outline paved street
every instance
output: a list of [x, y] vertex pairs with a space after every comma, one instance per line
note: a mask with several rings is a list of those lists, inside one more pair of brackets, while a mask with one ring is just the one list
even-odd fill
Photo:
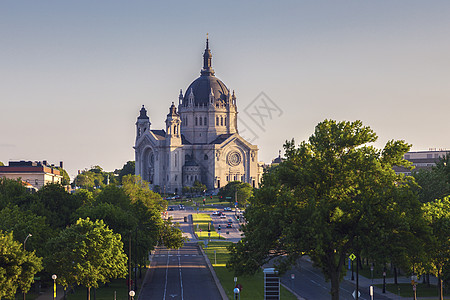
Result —
[[180, 250], [171, 250], [164, 247], [158, 247], [155, 251], [152, 257], [151, 267], [139, 296], [139, 300], [154, 299], [166, 299], [170, 300], [183, 299], [187, 300], [194, 299], [222, 299], [211, 274], [208, 268], [205, 260], [196, 243], [186, 243]]

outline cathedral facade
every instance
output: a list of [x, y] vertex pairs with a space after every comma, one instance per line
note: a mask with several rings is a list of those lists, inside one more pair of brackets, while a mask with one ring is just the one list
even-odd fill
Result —
[[258, 161], [258, 147], [248, 142], [239, 135], [237, 125], [237, 107], [235, 94], [229, 90], [223, 82], [216, 77], [212, 65], [212, 56], [207, 38], [200, 77], [191, 83], [184, 94], [180, 91], [177, 107], [172, 101], [165, 123], [165, 129], [152, 129], [150, 120], [147, 114], [147, 110], [142, 106], [136, 125], [135, 157], [136, 167], [136, 175], [140, 175], [144, 180], [148, 181], [153, 188], [159, 187], [159, 191], [180, 194], [183, 186], [192, 186], [196, 180], [205, 184], [208, 190], [216, 190], [231, 181], [239, 181], [246, 182], [254, 187], [258, 187], [262, 171]]

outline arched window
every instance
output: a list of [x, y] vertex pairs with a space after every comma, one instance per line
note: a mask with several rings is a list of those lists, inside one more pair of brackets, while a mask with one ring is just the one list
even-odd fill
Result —
[[224, 120], [224, 125], [227, 126], [227, 117], [225, 117]]
[[198, 119], [199, 118], [195, 117], [195, 126], [198, 126]]
[[220, 117], [216, 116], [216, 126], [219, 126], [219, 118]]
[[199, 117], [199, 125], [202, 126], [202, 117]]
[[204, 117], [204, 125], [207, 126], [207, 119], [208, 118]]
[[223, 126], [223, 118], [221, 115], [220, 120], [220, 125]]

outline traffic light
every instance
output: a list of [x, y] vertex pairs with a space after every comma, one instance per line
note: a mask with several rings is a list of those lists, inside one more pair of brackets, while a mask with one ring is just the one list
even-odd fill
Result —
[[236, 217], [239, 222], [239, 220], [240, 216], [238, 214]]
[[220, 232], [221, 229], [221, 225], [218, 225], [218, 229]]
[[208, 223], [208, 232], [210, 232], [210, 223]]
[[203, 202], [204, 205], [206, 203], [206, 199], [204, 197]]

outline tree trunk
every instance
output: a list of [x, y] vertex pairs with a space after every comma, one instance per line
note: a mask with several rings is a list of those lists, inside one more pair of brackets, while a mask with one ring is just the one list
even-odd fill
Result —
[[397, 269], [394, 265], [394, 281], [395, 285], [398, 285], [398, 278]]
[[440, 272], [438, 275], [438, 280], [439, 296], [439, 300], [443, 300], [444, 299], [443, 296], [443, 282], [442, 277]]
[[90, 300], [90, 287], [87, 287], [87, 300]]
[[340, 281], [339, 279], [340, 275], [340, 271], [334, 271], [330, 273], [331, 289], [331, 299], [334, 300], [339, 300], [339, 289]]

